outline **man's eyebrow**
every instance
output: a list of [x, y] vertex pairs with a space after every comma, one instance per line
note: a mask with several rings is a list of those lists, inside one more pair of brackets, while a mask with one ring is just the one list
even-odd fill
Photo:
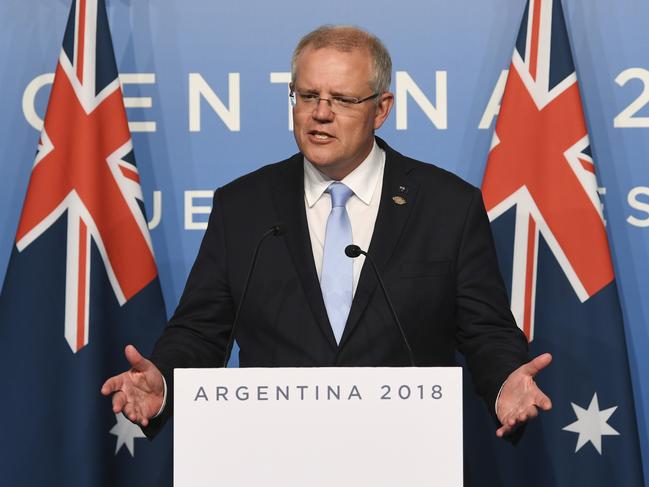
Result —
[[[306, 88], [294, 87], [294, 90], [301, 93], [308, 94], [316, 94], [320, 95], [320, 91], [314, 88]], [[331, 96], [340, 96], [347, 97], [352, 96], [347, 93], [342, 92], [337, 90], [333, 90], [329, 92], [330, 97]]]
[[306, 88], [294, 87], [294, 90], [301, 93], [310, 93], [319, 94], [319, 91], [313, 88]]

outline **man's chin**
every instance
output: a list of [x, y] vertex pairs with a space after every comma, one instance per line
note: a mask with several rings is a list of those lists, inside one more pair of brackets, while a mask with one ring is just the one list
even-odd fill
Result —
[[325, 174], [327, 174], [336, 168], [336, 164], [328, 160], [320, 159], [316, 157], [312, 158], [306, 156], [306, 159], [317, 169]]
[[309, 161], [317, 168], [322, 170], [327, 168], [338, 164], [330, 150], [324, 150], [320, 147], [312, 148], [314, 147], [305, 147], [305, 150], [302, 150], [302, 152], [308, 161]]

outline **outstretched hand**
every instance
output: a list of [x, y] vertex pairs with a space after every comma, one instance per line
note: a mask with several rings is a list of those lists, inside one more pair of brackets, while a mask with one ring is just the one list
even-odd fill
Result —
[[551, 409], [552, 405], [550, 398], [539, 389], [534, 380], [535, 375], [549, 365], [553, 357], [548, 353], [544, 353], [523, 365], [510, 374], [504, 384], [497, 402], [497, 416], [502, 425], [495, 433], [499, 438], [510, 433], [517, 426], [537, 416], [540, 410], [546, 411]]
[[128, 345], [125, 349], [125, 355], [131, 366], [130, 370], [109, 378], [102, 386], [101, 393], [106, 396], [114, 394], [112, 398], [113, 412], [117, 413], [122, 412], [129, 420], [144, 427], [148, 425], [150, 419], [157, 414], [162, 405], [164, 394], [164, 384], [162, 375], [158, 368], [150, 361], [142, 356], [133, 345]]

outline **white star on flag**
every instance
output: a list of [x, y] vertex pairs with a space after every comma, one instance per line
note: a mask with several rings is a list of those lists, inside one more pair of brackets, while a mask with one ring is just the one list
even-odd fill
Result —
[[619, 435], [619, 433], [607, 423], [608, 420], [618, 407], [616, 406], [603, 410], [599, 409], [597, 394], [595, 392], [587, 410], [571, 402], [571, 404], [578, 420], [563, 428], [563, 430], [578, 433], [578, 438], [575, 452], [579, 451], [587, 442], [591, 442], [600, 455], [602, 454], [602, 448], [601, 444], [602, 436], [613, 435]]
[[142, 432], [139, 426], [132, 423], [120, 413], [115, 415], [117, 422], [115, 426], [110, 430], [110, 434], [117, 436], [115, 454], [116, 455], [122, 446], [125, 445], [133, 458], [134, 454], [134, 438], [145, 438], [145, 436]]

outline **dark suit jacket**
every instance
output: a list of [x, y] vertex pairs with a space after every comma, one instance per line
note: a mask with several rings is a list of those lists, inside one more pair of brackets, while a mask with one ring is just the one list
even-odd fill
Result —
[[[209, 224], [177, 310], [155, 347], [151, 360], [161, 369], [169, 387], [166, 411], [145, 432], [153, 435], [173, 410], [173, 367], [221, 367], [236, 307], [239, 302], [255, 244], [262, 234], [277, 221], [287, 226], [286, 235], [268, 239], [262, 247], [236, 332], [241, 366], [267, 367], [284, 366], [408, 366], [407, 353], [370, 266], [364, 265], [341, 342], [337, 346], [327, 316], [315, 268], [305, 212], [303, 181], [303, 155], [297, 154], [286, 160], [260, 169], [216, 190]], [[378, 139], [387, 156], [380, 205], [369, 251], [376, 261], [409, 340], [418, 366], [454, 366], [456, 348], [465, 355], [478, 392], [484, 397], [492, 411], [499, 388], [511, 371], [527, 361], [527, 342], [514, 321], [497, 263], [491, 234], [480, 191], [445, 170], [403, 156]], [[398, 205], [392, 197], [401, 196], [407, 203]]]

